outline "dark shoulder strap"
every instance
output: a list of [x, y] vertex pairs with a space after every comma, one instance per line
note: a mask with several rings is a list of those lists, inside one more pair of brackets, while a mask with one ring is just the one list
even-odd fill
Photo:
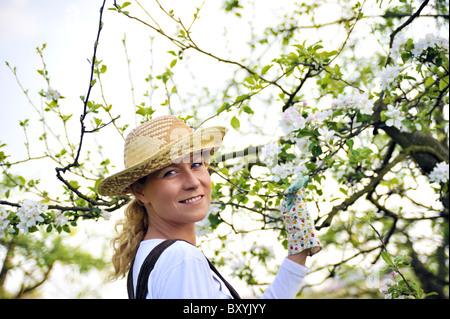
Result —
[[227, 282], [215, 267], [208, 258], [206, 258], [209, 264], [210, 268], [223, 282], [226, 286], [230, 292], [234, 300], [235, 299], [241, 299], [239, 295], [235, 289]]
[[145, 299], [148, 291], [148, 278], [156, 263], [156, 262], [164, 250], [178, 240], [176, 239], [170, 239], [164, 241], [156, 246], [148, 255], [144, 261], [141, 267], [138, 277], [136, 290], [136, 294], [134, 294], [133, 283], [133, 274], [132, 272], [133, 264], [132, 264], [128, 274], [127, 282], [127, 286], [128, 294], [129, 299]]
[[[148, 280], [150, 273], [153, 269], [157, 260], [164, 250], [177, 241], [182, 239], [169, 239], [164, 241], [158, 245], [151, 251], [142, 264], [141, 269], [138, 276], [138, 280], [136, 290], [136, 295], [134, 295], [133, 282], [133, 276], [132, 272], [133, 264], [132, 264], [128, 274], [127, 282], [127, 286], [128, 294], [129, 299], [145, 299], [148, 291]], [[240, 299], [239, 294], [235, 290], [222, 276], [206, 256], [205, 256], [210, 268], [224, 283], [232, 295], [233, 299]]]

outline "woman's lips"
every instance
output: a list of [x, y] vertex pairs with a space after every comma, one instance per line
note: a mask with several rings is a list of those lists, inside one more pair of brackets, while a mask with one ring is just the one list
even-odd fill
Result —
[[198, 203], [203, 199], [204, 195], [199, 195], [197, 196], [196, 196], [189, 198], [185, 200], [180, 201], [180, 203], [185, 204], [196, 204]]

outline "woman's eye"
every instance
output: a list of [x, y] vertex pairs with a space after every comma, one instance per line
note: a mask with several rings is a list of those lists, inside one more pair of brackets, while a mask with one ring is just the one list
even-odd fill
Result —
[[174, 174], [175, 174], [175, 170], [169, 170], [171, 171], [166, 171], [168, 172], [164, 173], [163, 177], [168, 177]]
[[196, 168], [201, 166], [204, 164], [201, 162], [196, 162], [198, 163], [193, 163], [192, 166], [192, 168]]

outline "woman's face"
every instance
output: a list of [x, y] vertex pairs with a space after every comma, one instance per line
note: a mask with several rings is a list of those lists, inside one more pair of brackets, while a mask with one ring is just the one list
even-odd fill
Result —
[[149, 175], [136, 197], [146, 205], [150, 219], [157, 218], [171, 223], [182, 224], [194, 223], [205, 218], [209, 209], [211, 198], [211, 181], [210, 176], [201, 156], [191, 156], [190, 161], [182, 161], [181, 163], [173, 164], [156, 172]]

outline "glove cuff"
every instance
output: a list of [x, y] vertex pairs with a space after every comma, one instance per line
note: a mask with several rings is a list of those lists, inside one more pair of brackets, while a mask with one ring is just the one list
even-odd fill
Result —
[[311, 227], [304, 227], [298, 231], [294, 233], [289, 234], [288, 241], [288, 254], [290, 255], [297, 254], [307, 249], [310, 249], [309, 256], [311, 256], [317, 253], [322, 250], [322, 246], [313, 228]]

